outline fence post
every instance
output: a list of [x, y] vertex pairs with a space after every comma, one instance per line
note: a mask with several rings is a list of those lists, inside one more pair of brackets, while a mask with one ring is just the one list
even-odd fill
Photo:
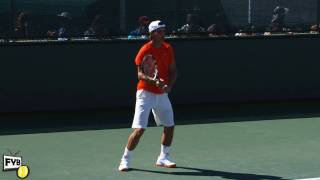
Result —
[[10, 28], [9, 32], [12, 36], [14, 32], [15, 21], [16, 11], [16, 0], [10, 0]]
[[319, 30], [320, 16], [320, 0], [317, 0], [317, 27], [318, 33], [320, 30]]
[[251, 0], [248, 0], [248, 24], [251, 24], [252, 22], [252, 15], [251, 8], [252, 10], [252, 6], [251, 2], [252, 4]]
[[126, 32], [126, 0], [120, 0], [120, 29], [122, 33]]

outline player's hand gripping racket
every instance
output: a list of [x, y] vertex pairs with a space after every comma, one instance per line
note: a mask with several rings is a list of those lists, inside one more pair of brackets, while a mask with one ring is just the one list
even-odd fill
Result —
[[162, 83], [164, 81], [159, 78], [159, 73], [158, 69], [157, 62], [153, 57], [151, 54], [145, 55], [142, 61], [142, 65], [141, 63], [143, 73], [148, 76], [152, 78], [152, 80], [155, 80], [158, 87], [164, 88], [167, 86]]

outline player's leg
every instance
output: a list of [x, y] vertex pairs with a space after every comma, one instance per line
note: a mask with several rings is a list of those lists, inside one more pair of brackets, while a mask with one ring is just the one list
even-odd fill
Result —
[[135, 149], [139, 142], [139, 141], [143, 134], [145, 130], [146, 129], [138, 128], [137, 128], [133, 130], [133, 131], [130, 135], [128, 139], [128, 142], [126, 146], [122, 157], [121, 160], [119, 167], [119, 171], [128, 171], [129, 169], [129, 164], [132, 157], [133, 150]]
[[162, 134], [161, 143], [162, 145], [170, 147], [172, 143], [173, 139], [174, 131], [174, 126], [170, 126], [172, 127], [164, 127], [163, 133]]
[[140, 90], [141, 91], [137, 91], [137, 95], [135, 111], [134, 118], [132, 125], [133, 130], [128, 139], [128, 142], [125, 148], [123, 156], [122, 156], [119, 168], [118, 167], [119, 171], [127, 171], [129, 170], [129, 166], [130, 160], [132, 157], [133, 150], [135, 149], [139, 142], [139, 141], [148, 125], [148, 118], [153, 104], [153, 100], [151, 95], [148, 92]]
[[167, 94], [163, 94], [165, 95], [160, 95], [158, 96], [156, 108], [153, 109], [153, 113], [155, 118], [155, 120], [158, 126], [162, 125], [164, 128], [162, 135], [161, 142], [161, 151], [156, 163], [157, 166], [172, 168], [176, 167], [176, 164], [170, 160], [169, 151], [170, 153], [170, 148], [172, 144], [174, 133], [174, 120], [172, 106], [168, 97]]
[[164, 127], [161, 139], [161, 151], [160, 156], [163, 157], [169, 154], [169, 150], [172, 144], [174, 132], [174, 126], [170, 126], [172, 127]]
[[176, 163], [175, 163], [171, 160], [170, 159], [170, 150], [173, 138], [174, 130], [174, 126], [170, 127], [164, 127], [164, 130], [162, 134], [161, 145], [161, 151], [156, 163], [157, 166], [160, 166], [170, 168], [174, 168], [176, 167]]
[[145, 129], [141, 128], [138, 128], [134, 129], [130, 136], [129, 135], [127, 146], [126, 146], [129, 151], [133, 151], [135, 149], [139, 142], [141, 137], [142, 137], [143, 133], [144, 133]]

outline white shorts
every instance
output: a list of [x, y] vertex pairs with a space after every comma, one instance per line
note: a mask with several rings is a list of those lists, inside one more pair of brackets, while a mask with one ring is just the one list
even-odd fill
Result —
[[151, 92], [144, 90], [138, 90], [136, 96], [136, 102], [134, 118], [132, 126], [132, 128], [141, 128], [143, 129], [147, 128], [150, 111], [152, 110], [156, 124], [159, 126], [171, 127], [174, 126], [174, 122], [172, 106], [167, 93], [161, 94], [155, 94]]

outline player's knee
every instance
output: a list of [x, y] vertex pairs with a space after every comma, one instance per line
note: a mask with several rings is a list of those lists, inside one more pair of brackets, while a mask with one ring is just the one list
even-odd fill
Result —
[[138, 128], [140, 129], [135, 129], [134, 132], [137, 137], [141, 137], [144, 133], [145, 129], [142, 129]]

